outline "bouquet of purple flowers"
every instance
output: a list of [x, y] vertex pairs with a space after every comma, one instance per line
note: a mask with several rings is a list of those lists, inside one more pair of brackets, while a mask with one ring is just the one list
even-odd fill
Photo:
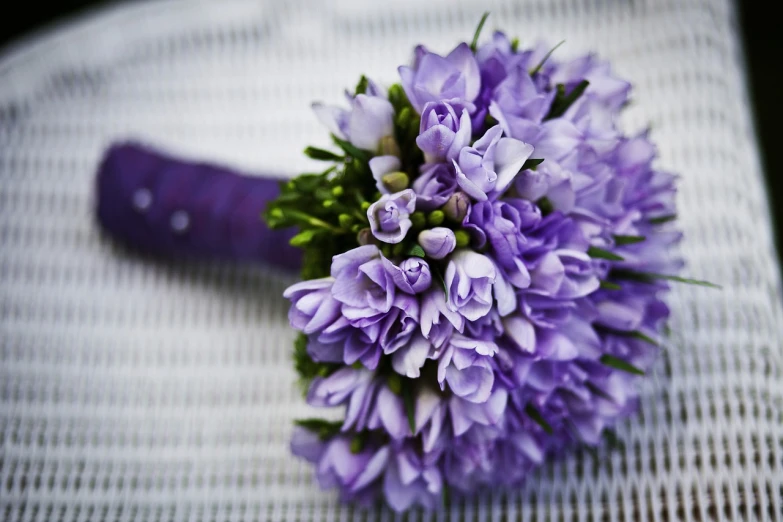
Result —
[[559, 64], [543, 49], [524, 50], [500, 32], [478, 47], [481, 22], [471, 45], [461, 43], [444, 57], [417, 46], [412, 66], [399, 67], [401, 82], [386, 89], [365, 77], [347, 97], [348, 108], [314, 104], [317, 117], [330, 130], [337, 152], [308, 147], [309, 157], [330, 163], [322, 173], [302, 175], [284, 184], [278, 198], [268, 206], [264, 217], [271, 228], [300, 227], [290, 244], [304, 249], [302, 281], [286, 289], [292, 326], [301, 332], [295, 346], [295, 360], [310, 406], [345, 409], [342, 421], [314, 418], [297, 421], [292, 451], [313, 463], [321, 486], [338, 488], [344, 500], [366, 503], [382, 499], [398, 512], [415, 505], [435, 508], [446, 491], [469, 492], [479, 487], [515, 485], [547, 458], [576, 443], [598, 444], [603, 430], [635, 410], [638, 377], [651, 367], [658, 350], [657, 339], [670, 312], [662, 299], [670, 281], [700, 282], [678, 278], [681, 262], [668, 252], [682, 237], [675, 227], [675, 176], [652, 167], [656, 152], [646, 133], [626, 137], [616, 126], [616, 117], [628, 100], [630, 85], [592, 54]]

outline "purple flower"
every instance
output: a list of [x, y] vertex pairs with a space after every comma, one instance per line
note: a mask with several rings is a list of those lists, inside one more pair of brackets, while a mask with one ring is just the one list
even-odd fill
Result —
[[460, 335], [453, 335], [448, 346], [438, 361], [438, 381], [443, 389], [447, 383], [450, 390], [456, 395], [470, 402], [483, 403], [487, 401], [491, 392], [494, 381], [494, 372], [489, 360], [497, 351], [498, 347], [494, 342], [471, 338]]
[[[646, 133], [625, 137], [615, 125], [620, 106], [627, 100], [628, 84], [613, 77], [607, 65], [590, 56], [561, 65], [554, 54], [531, 76], [549, 48], [517, 52], [503, 34], [497, 33], [473, 56], [464, 43], [445, 59], [418, 48], [413, 68], [401, 68], [404, 90], [422, 116], [418, 144], [429, 162], [419, 166], [420, 176], [410, 181], [408, 158], [387, 145], [368, 165], [383, 196], [368, 213], [374, 235], [399, 244], [387, 260], [374, 245], [364, 246], [333, 257], [331, 277], [303, 282], [286, 289], [291, 324], [308, 335], [307, 353], [321, 366], [308, 391], [308, 403], [313, 407], [346, 408], [343, 425], [314, 424], [317, 433], [294, 431], [294, 452], [317, 464], [316, 474], [322, 485], [338, 487], [344, 499], [365, 502], [381, 497], [395, 510], [436, 507], [443, 486], [471, 494], [479, 486], [517, 485], [550, 455], [558, 456], [577, 443], [597, 444], [602, 430], [635, 410], [639, 377], [606, 364], [606, 354], [648, 371], [659, 349], [628, 331], [656, 337], [670, 311], [661, 299], [669, 284], [665, 281], [641, 282], [619, 277], [619, 271], [677, 274], [683, 263], [667, 253], [682, 235], [672, 226], [653, 222], [676, 212], [674, 175], [654, 170], [655, 148]], [[415, 232], [426, 258], [399, 256], [412, 246], [412, 211], [442, 211], [450, 226]], [[365, 118], [371, 131], [380, 128], [378, 111], [361, 104], [330, 119], [341, 136], [351, 136], [351, 117]], [[569, 91], [585, 78], [591, 85], [562, 116], [546, 119], [559, 82]], [[487, 112], [499, 122], [471, 145], [471, 129], [484, 129]], [[590, 246], [618, 254], [623, 261], [597, 258]], [[530, 169], [521, 170], [533, 149], [544, 162]], [[452, 232], [458, 226], [470, 235], [469, 247], [463, 248], [464, 232]], [[367, 96], [381, 98], [386, 95], [373, 86]], [[427, 219], [441, 220], [440, 212]]]
[[457, 185], [456, 178], [456, 173], [452, 164], [442, 163], [422, 164], [420, 176], [413, 182], [412, 187], [417, 196], [416, 200], [417, 208], [421, 210], [433, 210], [443, 205], [447, 202], [454, 193]]
[[396, 372], [409, 378], [418, 378], [420, 375], [420, 370], [428, 358], [433, 358], [435, 354], [435, 349], [431, 342], [419, 334], [415, 334], [411, 339], [408, 344], [395, 351], [392, 357], [392, 367]]
[[428, 263], [423, 259], [416, 257], [412, 257], [402, 261], [398, 266], [387, 259], [383, 257], [383, 264], [387, 271], [391, 276], [397, 288], [409, 294], [417, 294], [424, 291], [429, 288], [432, 279]]
[[316, 477], [322, 488], [331, 488], [337, 486], [341, 489], [343, 500], [348, 501], [358, 500], [367, 505], [377, 498], [378, 487], [374, 485], [382, 475], [387, 466], [390, 455], [389, 446], [375, 447], [368, 447], [357, 453], [351, 451], [351, 439], [347, 436], [337, 436], [325, 442], [316, 440], [318, 436], [301, 428], [297, 428], [291, 443], [292, 452], [307, 459], [316, 464]]
[[308, 404], [317, 407], [331, 407], [341, 405], [349, 401], [356, 389], [366, 389], [366, 385], [372, 380], [373, 376], [372, 372], [362, 369], [355, 369], [351, 367], [343, 367], [327, 377], [315, 377], [308, 390], [307, 399]]
[[609, 63], [600, 61], [592, 53], [556, 67], [550, 76], [553, 84], [563, 83], [568, 92], [582, 80], [588, 80], [591, 84], [586, 92], [586, 96], [593, 98], [614, 110], [618, 109], [627, 101], [631, 86], [629, 82], [619, 79], [612, 74]]
[[528, 248], [528, 241], [521, 231], [529, 229], [542, 219], [538, 208], [523, 200], [507, 200], [509, 201], [479, 202], [472, 207], [467, 220], [479, 240], [479, 246], [483, 246], [487, 240], [490, 244], [494, 258], [511, 284], [518, 288], [523, 289], [530, 286], [531, 279], [523, 257]]
[[448, 305], [451, 310], [459, 313], [470, 321], [474, 321], [488, 314], [493, 304], [492, 288], [497, 276], [497, 270], [491, 260], [485, 256], [469, 250], [461, 249], [453, 254], [446, 269], [444, 278], [448, 296]]
[[427, 255], [434, 259], [442, 259], [452, 252], [456, 246], [456, 238], [453, 231], [444, 227], [436, 227], [429, 230], [425, 230], [419, 233], [418, 238], [418, 242]]
[[478, 65], [472, 52], [467, 44], [463, 43], [458, 46], [445, 58], [433, 53], [426, 52], [418, 59], [414, 69], [404, 66], [399, 68], [402, 84], [406, 94], [415, 109], [420, 113], [428, 102], [436, 102], [455, 99], [471, 102], [475, 99], [479, 92], [480, 86], [480, 75]]
[[399, 512], [407, 509], [415, 505], [420, 505], [428, 509], [434, 509], [441, 503], [441, 491], [443, 487], [443, 481], [442, 472], [434, 462], [429, 462], [421, 456], [414, 444], [406, 444], [396, 452], [395, 457], [391, 460], [384, 476], [383, 491], [390, 506]]
[[317, 103], [313, 105], [313, 109], [321, 122], [334, 134], [342, 139], [346, 139], [358, 148], [373, 151], [378, 150], [382, 138], [393, 134], [394, 127], [393, 122], [394, 110], [390, 102], [383, 97], [360, 94], [353, 99], [350, 111]]
[[392, 278], [385, 269], [381, 260], [380, 251], [373, 245], [365, 245], [334, 257], [332, 262], [331, 273], [334, 279], [332, 294], [336, 300], [352, 308], [365, 309], [371, 314], [388, 312], [391, 308], [395, 295], [395, 286]]
[[422, 334], [437, 348], [441, 348], [446, 341], [451, 337], [453, 331], [463, 332], [465, 325], [465, 318], [459, 313], [451, 309], [446, 302], [445, 295], [442, 288], [432, 288], [422, 296], [420, 321]]
[[415, 142], [423, 152], [428, 163], [432, 163], [442, 160], [450, 161], [456, 159], [461, 149], [469, 144], [472, 134], [471, 122], [468, 109], [461, 100], [456, 99], [447, 101], [430, 102], [425, 105], [421, 115], [420, 133]]
[[557, 163], [546, 161], [534, 170], [525, 170], [520, 173], [515, 180], [514, 186], [519, 197], [531, 201], [538, 201], [545, 196], [554, 209], [566, 213], [570, 212], [574, 207], [576, 195], [572, 182], [572, 177], [570, 173], [560, 167]]
[[412, 225], [409, 215], [414, 212], [416, 203], [416, 194], [410, 188], [394, 194], [384, 195], [367, 209], [367, 214], [373, 235], [381, 241], [394, 244], [402, 241]]
[[527, 142], [535, 140], [543, 119], [549, 111], [556, 91], [540, 92], [527, 70], [520, 68], [514, 68], [495, 90], [492, 102], [489, 107], [489, 112], [499, 123], [505, 134], [510, 137]]
[[454, 161], [457, 173], [457, 183], [466, 193], [475, 199], [481, 201], [498, 197], [506, 190], [525, 162], [531, 155], [533, 151], [532, 146], [516, 139], [503, 137], [500, 125], [490, 128], [472, 147], [465, 147], [460, 151], [458, 159]]
[[449, 410], [454, 436], [458, 437], [466, 432], [474, 425], [489, 426], [496, 425], [501, 419], [506, 408], [508, 397], [508, 392], [501, 388], [496, 388], [484, 403], [477, 403], [465, 400], [465, 399], [454, 394], [449, 400]]
[[311, 334], [322, 330], [335, 321], [340, 316], [340, 303], [332, 297], [333, 277], [299, 282], [286, 289], [283, 295], [293, 302], [289, 311], [289, 319], [291, 326], [307, 334]]

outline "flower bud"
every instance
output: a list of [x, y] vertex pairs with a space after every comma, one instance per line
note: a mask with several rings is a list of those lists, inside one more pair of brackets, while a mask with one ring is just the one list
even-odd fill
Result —
[[444, 220], [445, 216], [443, 211], [439, 210], [435, 210], [428, 215], [427, 220], [428, 224], [432, 226], [438, 226], [442, 224]]
[[357, 234], [357, 241], [361, 246], [374, 243], [374, 236], [369, 228], [362, 228]]
[[338, 216], [338, 220], [341, 227], [345, 229], [350, 229], [351, 225], [352, 225], [354, 220], [353, 219], [350, 215], [346, 214], [341, 214]]
[[395, 172], [391, 172], [382, 176], [382, 182], [384, 187], [391, 193], [396, 193], [408, 188], [409, 182], [409, 176], [403, 172], [397, 171]]
[[464, 230], [457, 230], [455, 233], [456, 246], [459, 248], [463, 248], [468, 246], [470, 242], [470, 236], [468, 232]]
[[399, 146], [393, 136], [389, 135], [381, 138], [379, 145], [379, 154], [382, 156], [392, 156], [401, 157], [401, 151]]
[[443, 211], [446, 217], [455, 222], [461, 223], [467, 214], [470, 204], [469, 196], [462, 192], [456, 192], [451, 195], [442, 208]]
[[423, 212], [416, 211], [411, 216], [411, 220], [414, 228], [419, 229], [423, 228], [426, 224], [426, 217]]
[[454, 250], [457, 244], [454, 232], [448, 228], [442, 227], [437, 227], [432, 229], [422, 231], [418, 236], [418, 241], [422, 248], [428, 256], [434, 259], [442, 259]]

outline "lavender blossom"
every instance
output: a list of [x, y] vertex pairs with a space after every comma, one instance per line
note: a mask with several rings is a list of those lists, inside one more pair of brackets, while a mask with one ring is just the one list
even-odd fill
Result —
[[525, 162], [531, 155], [533, 151], [533, 146], [512, 138], [502, 137], [503, 132], [500, 126], [490, 128], [472, 147], [466, 147], [461, 150], [458, 157], [454, 162], [457, 173], [457, 181], [462, 190], [475, 199], [481, 201], [500, 196], [511, 183]]
[[479, 93], [480, 85], [480, 75], [478, 65], [473, 54], [467, 44], [462, 43], [444, 58], [434, 53], [424, 52], [414, 69], [404, 66], [398, 68], [405, 92], [416, 110], [421, 113], [428, 102], [436, 102], [456, 99], [471, 103]]
[[385, 195], [370, 206], [367, 212], [371, 230], [374, 236], [381, 241], [394, 244], [402, 241], [412, 225], [409, 215], [414, 212], [416, 203], [416, 193], [409, 188], [395, 194]]
[[[304, 380], [309, 383], [307, 402], [315, 408], [345, 408], [342, 423], [315, 424], [316, 431], [295, 430], [292, 451], [314, 463], [321, 486], [338, 488], [344, 500], [368, 503], [380, 498], [398, 512], [417, 506], [437, 510], [443, 488], [471, 494], [478, 487], [516, 486], [549, 457], [560, 455], [577, 444], [598, 444], [603, 430], [634, 411], [638, 400], [638, 376], [652, 366], [659, 349], [648, 340], [657, 336], [670, 312], [662, 299], [669, 284], [650, 274], [676, 274], [683, 263], [668, 253], [682, 236], [667, 220], [675, 214], [675, 175], [654, 169], [656, 150], [647, 132], [625, 137], [615, 123], [631, 87], [591, 54], [562, 64], [546, 45], [519, 51], [503, 33], [497, 33], [474, 53], [465, 43], [443, 57], [417, 47], [413, 66], [399, 68], [405, 95], [422, 120], [416, 120], [398, 86], [386, 92], [369, 82], [364, 94], [349, 97], [351, 109], [315, 108], [333, 134], [366, 151], [328, 175], [330, 191], [314, 192], [316, 198], [336, 197], [337, 214], [315, 212], [316, 241], [306, 247], [315, 260], [360, 242], [368, 244], [339, 253], [316, 268], [328, 277], [300, 282], [286, 290], [291, 325], [307, 336]], [[320, 240], [335, 223], [334, 243]], [[366, 205], [374, 183], [380, 195]], [[356, 182], [356, 172], [374, 178]]]
[[460, 150], [468, 145], [472, 134], [471, 123], [468, 109], [459, 98], [445, 102], [430, 102], [425, 105], [421, 117], [420, 133], [416, 140], [417, 145], [424, 153], [426, 161], [432, 163], [442, 160], [452, 161], [457, 158]]
[[433, 259], [442, 259], [452, 252], [456, 246], [456, 239], [454, 233], [450, 229], [443, 227], [436, 227], [429, 230], [425, 230], [419, 233], [418, 237], [418, 241], [426, 254]]
[[416, 203], [419, 210], [433, 210], [447, 203], [453, 195], [457, 186], [456, 173], [452, 164], [446, 163], [423, 164], [419, 177], [413, 183], [412, 187], [417, 195]]

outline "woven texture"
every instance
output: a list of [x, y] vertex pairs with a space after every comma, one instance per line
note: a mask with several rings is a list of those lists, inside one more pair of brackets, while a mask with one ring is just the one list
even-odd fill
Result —
[[518, 0], [470, 2], [449, 0], [237, 2], [142, 3], [105, 11], [41, 35], [0, 55], [0, 519], [11, 521], [395, 520], [394, 513], [346, 508], [312, 482], [310, 466], [289, 456], [288, 444], [293, 418], [312, 415], [296, 388], [290, 357], [293, 337], [281, 292], [294, 278], [260, 267], [169, 263], [137, 256], [102, 237], [93, 219], [93, 181], [100, 156], [110, 141], [131, 136], [186, 156], [272, 174], [290, 175], [313, 167], [300, 153], [305, 144], [326, 145], [323, 132], [308, 109], [311, 99], [337, 101], [362, 72], [389, 84], [420, 40], [439, 52], [470, 36], [483, 9], [492, 10], [491, 22], [530, 45], [541, 35], [568, 41], [557, 53], [562, 58], [593, 49], [613, 62], [617, 73], [635, 83], [634, 104], [626, 111], [624, 127], [631, 132], [649, 123], [660, 150], [659, 166], [682, 173], [679, 197], [688, 275], [724, 284], [722, 291], [679, 285], [671, 297], [673, 317], [668, 347], [643, 389], [641, 414], [618, 427], [621, 444], [575, 454], [542, 468], [518, 492], [487, 492], [435, 516], [412, 512], [409, 520], [551, 520], [562, 521], [783, 520], [783, 312], [768, 211], [750, 119], [734, 10], [727, 1]]

